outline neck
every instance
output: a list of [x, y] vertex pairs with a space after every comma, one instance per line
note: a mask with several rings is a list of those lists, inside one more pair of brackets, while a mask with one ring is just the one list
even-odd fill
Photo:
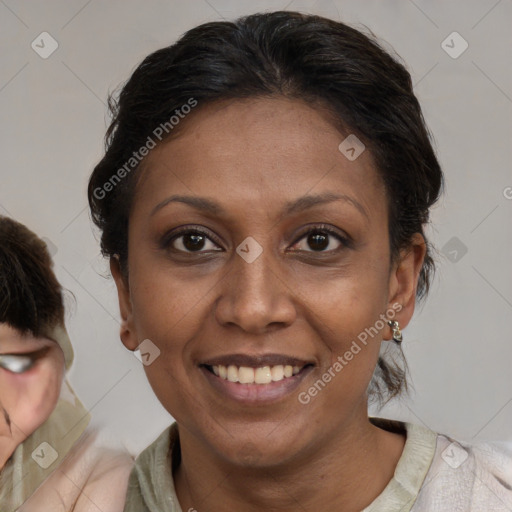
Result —
[[175, 484], [179, 500], [183, 510], [194, 510], [223, 512], [239, 509], [249, 512], [267, 510], [283, 512], [294, 511], [298, 509], [359, 511], [366, 507], [381, 493], [393, 476], [395, 468], [403, 450], [405, 439], [404, 435], [387, 432], [371, 424], [366, 416], [355, 424], [339, 430], [326, 446], [312, 448], [292, 461], [273, 467], [246, 468], [232, 465], [210, 453], [198, 448], [199, 442], [186, 433], [180, 440], [182, 455], [181, 463], [174, 475]]

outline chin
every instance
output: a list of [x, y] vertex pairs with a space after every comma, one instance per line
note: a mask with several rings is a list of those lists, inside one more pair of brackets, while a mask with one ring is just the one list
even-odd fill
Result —
[[281, 466], [296, 457], [301, 447], [299, 443], [304, 443], [304, 436], [297, 432], [296, 436], [290, 432], [279, 431], [279, 426], [273, 425], [269, 436], [267, 427], [263, 430], [257, 426], [253, 429], [244, 427], [242, 429], [246, 428], [245, 434], [238, 433], [231, 436], [225, 430], [214, 438], [207, 440], [215, 451], [230, 464], [248, 469], [260, 469]]

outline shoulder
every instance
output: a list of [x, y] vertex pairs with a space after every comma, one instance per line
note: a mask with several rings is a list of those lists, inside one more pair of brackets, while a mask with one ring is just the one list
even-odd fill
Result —
[[77, 512], [91, 512], [99, 509], [103, 512], [121, 512], [124, 506], [129, 476], [135, 460], [125, 451], [103, 448], [105, 447], [96, 446], [90, 450], [87, 459], [89, 472], [83, 490], [73, 510]]
[[140, 453], [136, 460], [136, 467], [146, 466], [147, 465], [160, 464], [166, 460], [173, 448], [176, 449], [177, 439], [177, 426], [176, 423], [168, 427], [146, 448]]
[[481, 512], [485, 511], [502, 512], [512, 512], [512, 450], [488, 443], [467, 443], [457, 441], [445, 435], [439, 434], [424, 426], [372, 418], [372, 423], [391, 431], [406, 431], [407, 437], [402, 455], [395, 469], [394, 477], [380, 496], [367, 508], [364, 512], [381, 512], [385, 510], [400, 510], [404, 512]]
[[101, 510], [105, 512], [119, 512], [123, 510], [129, 474], [133, 466], [133, 458], [125, 451], [108, 448], [102, 445], [98, 435], [92, 431], [87, 431], [73, 447], [62, 462], [42, 484], [25, 504], [20, 508], [20, 512], [57, 512], [64, 511], [85, 512]]
[[477, 443], [473, 444], [455, 440], [440, 433], [437, 437], [436, 449], [432, 462], [412, 511], [417, 512], [428, 511], [440, 512], [458, 510], [463, 510], [467, 512], [474, 512], [485, 510], [508, 512], [512, 511], [512, 454], [510, 450], [490, 443]]
[[175, 510], [177, 501], [172, 474], [172, 466], [179, 456], [179, 441], [177, 425], [175, 423], [163, 431], [157, 439], [141, 452], [137, 458], [129, 479], [126, 501], [125, 512], [141, 512], [145, 510], [167, 510], [171, 512]]

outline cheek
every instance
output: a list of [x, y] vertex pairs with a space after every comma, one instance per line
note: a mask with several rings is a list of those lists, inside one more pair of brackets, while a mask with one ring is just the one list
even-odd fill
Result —
[[219, 278], [213, 275], [191, 278], [190, 273], [186, 277], [171, 273], [165, 268], [155, 265], [151, 268], [135, 267], [132, 276], [131, 293], [134, 320], [139, 343], [148, 338], [163, 352], [168, 353], [170, 358], [178, 352], [183, 350], [185, 344], [203, 324], [210, 308], [209, 299], [209, 292], [215, 293], [214, 283]]
[[[0, 392], [0, 438], [4, 436], [9, 436], [11, 431], [9, 426], [8, 419], [9, 415], [8, 410], [4, 407], [5, 401], [5, 392], [2, 391], [6, 388], [1, 387], [2, 392]], [[0, 386], [2, 385], [0, 381]]]
[[381, 263], [368, 264], [368, 260], [365, 265], [354, 264], [346, 267], [343, 271], [333, 271], [327, 279], [318, 280], [312, 279], [303, 280], [302, 296], [307, 297], [307, 302], [304, 302], [304, 314], [308, 323], [322, 342], [326, 355], [323, 359], [320, 376], [329, 389], [324, 396], [325, 400], [329, 397], [341, 406], [344, 400], [351, 400], [355, 397], [363, 395], [372, 377], [378, 358], [383, 334], [386, 328], [385, 317], [387, 302], [387, 266]]
[[171, 323], [178, 320], [189, 307], [188, 305], [197, 293], [193, 283], [181, 282], [179, 276], [173, 275], [170, 270], [159, 264], [147, 265], [130, 262], [130, 283], [131, 297], [135, 315], [135, 319], [143, 327], [147, 323], [152, 323], [157, 319], [161, 322]]
[[2, 376], [2, 394], [0, 398], [4, 409], [9, 415], [13, 432], [18, 431], [23, 434], [23, 438], [27, 437], [46, 421], [56, 406], [60, 392], [63, 371], [60, 367], [60, 362], [42, 361], [38, 365], [24, 374], [16, 375], [4, 372]]
[[137, 265], [134, 257], [130, 270], [131, 276], [130, 288], [135, 327], [139, 343], [149, 339], [151, 343], [146, 342], [150, 352], [155, 350], [158, 355], [151, 364], [143, 365], [146, 376], [155, 394], [162, 404], [177, 419], [180, 410], [192, 408], [197, 399], [186, 392], [194, 387], [189, 378], [195, 368], [192, 351], [195, 341], [211, 328], [213, 300], [219, 276], [213, 274], [199, 278], [191, 278], [189, 273], [186, 277], [174, 274], [156, 265], [150, 268]]
[[364, 338], [364, 333], [371, 330], [374, 335], [370, 336], [380, 342], [380, 335], [375, 335], [375, 328], [378, 332], [383, 330], [383, 322], [380, 316], [386, 312], [388, 291], [388, 269], [385, 263], [362, 261], [353, 263], [340, 270], [334, 270], [318, 279], [314, 274], [302, 276], [300, 295], [305, 298], [304, 303], [304, 315], [309, 315], [308, 322], [323, 333], [322, 337], [329, 345], [333, 352], [339, 353], [347, 349], [346, 345], [359, 337]]

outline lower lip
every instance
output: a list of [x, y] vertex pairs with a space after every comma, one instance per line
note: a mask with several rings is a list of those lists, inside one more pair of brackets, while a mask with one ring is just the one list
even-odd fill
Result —
[[199, 367], [212, 387], [224, 395], [238, 402], [250, 404], [268, 403], [278, 401], [286, 397], [295, 391], [306, 376], [314, 369], [311, 365], [302, 369], [298, 374], [291, 377], [285, 378], [280, 381], [263, 384], [244, 384], [231, 382], [223, 379], [217, 376], [204, 367]]

